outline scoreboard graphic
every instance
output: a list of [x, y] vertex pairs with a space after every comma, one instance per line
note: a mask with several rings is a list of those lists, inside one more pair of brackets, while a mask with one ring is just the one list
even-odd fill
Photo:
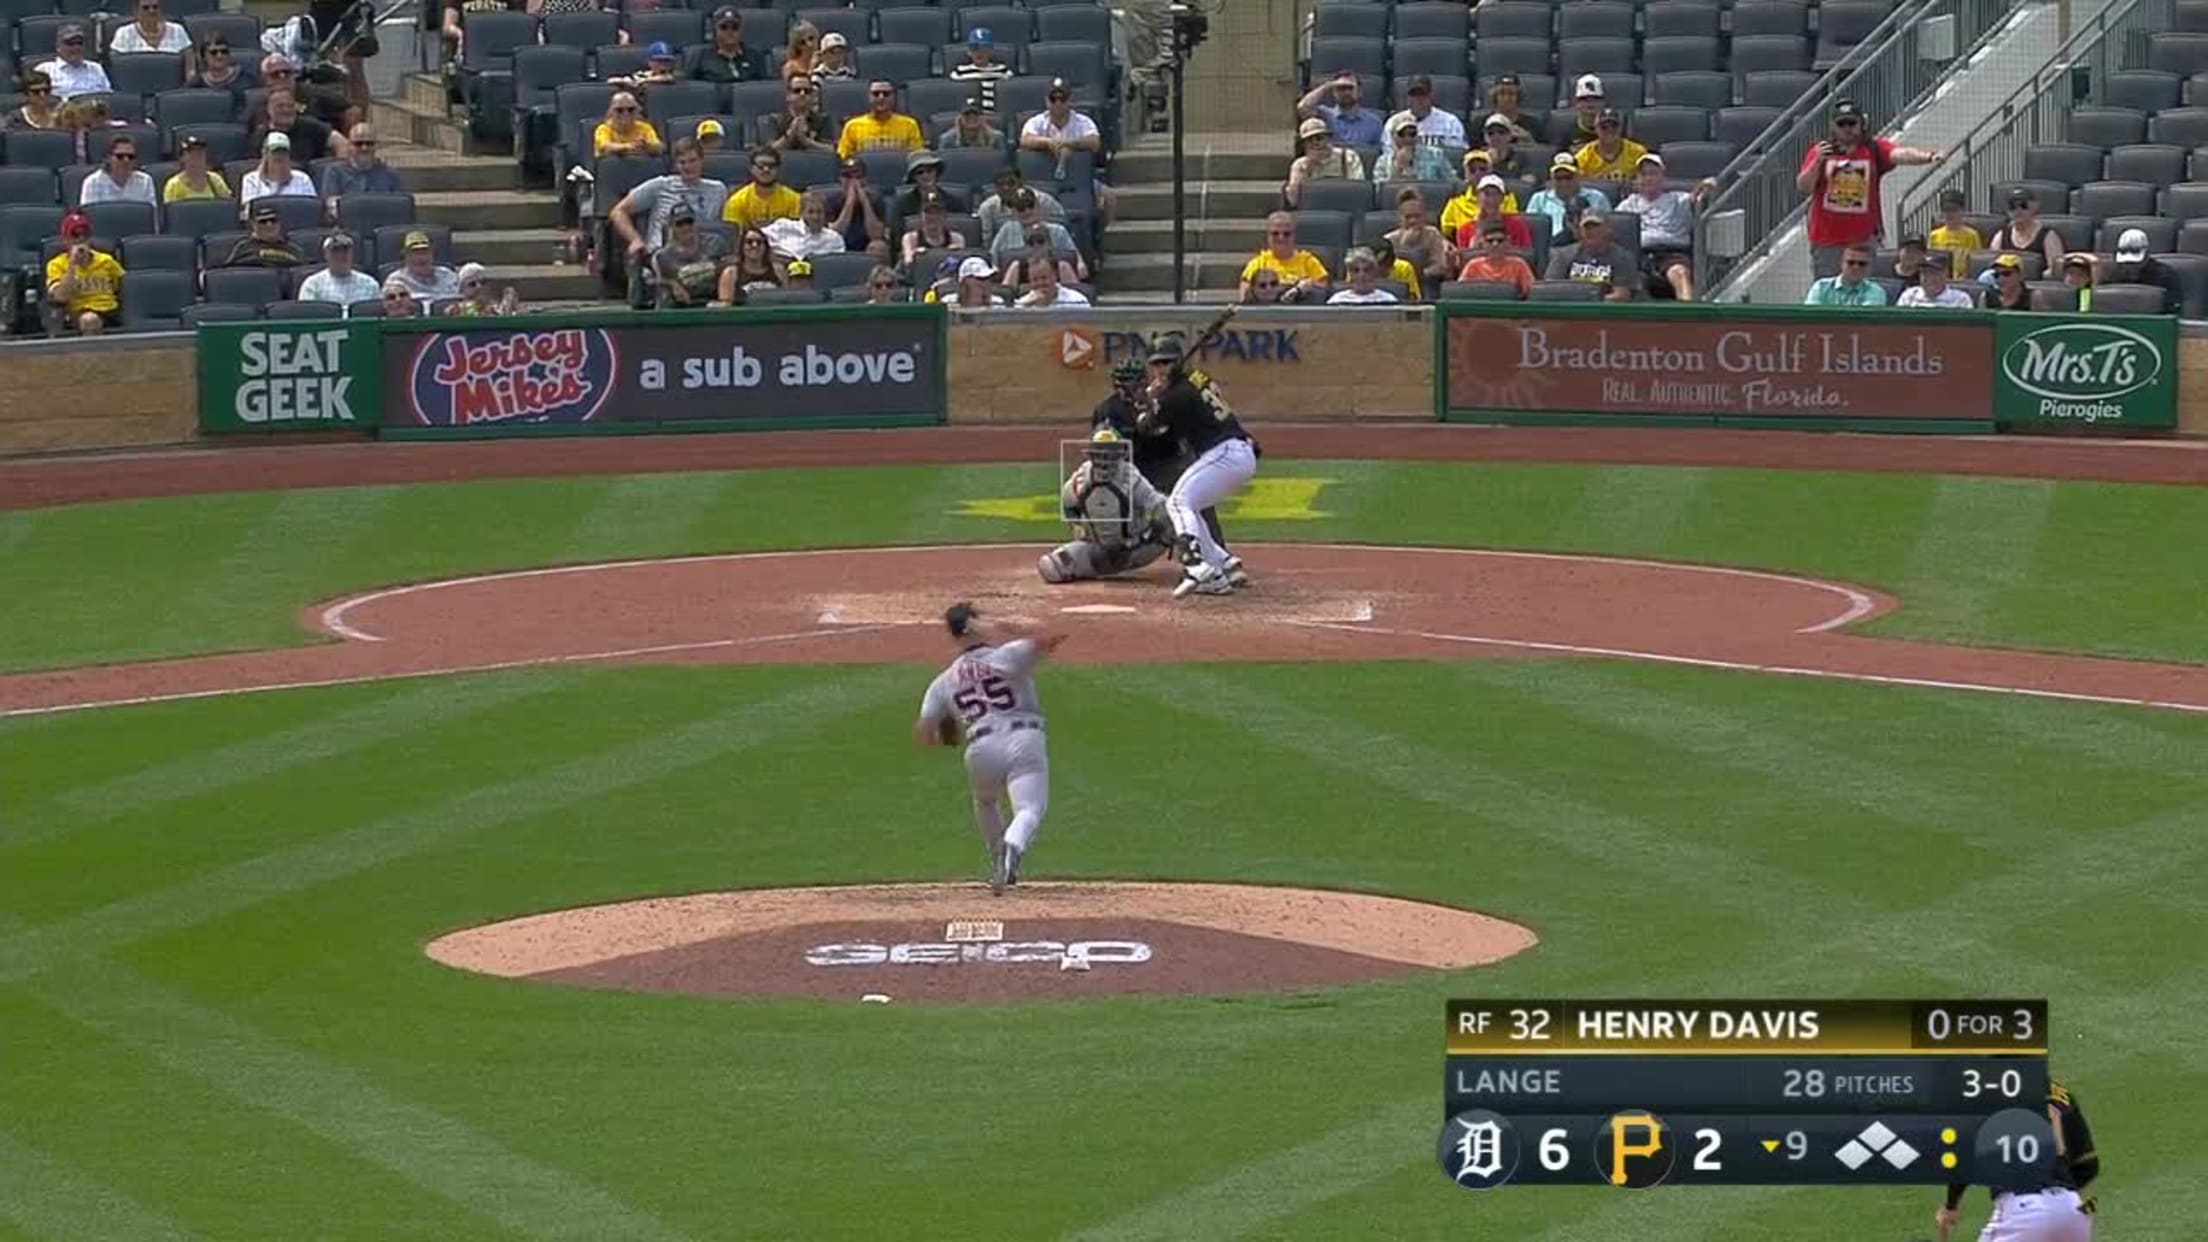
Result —
[[1437, 1144], [1442, 1171], [1471, 1191], [1519, 1185], [1600, 1183], [1630, 1189], [1689, 1184], [1970, 1184], [2003, 1190], [2047, 1185], [2057, 1154], [2048, 1114], [2048, 1012], [2045, 1000], [1610, 1000], [1449, 1000], [1445, 1009], [1444, 1117]]

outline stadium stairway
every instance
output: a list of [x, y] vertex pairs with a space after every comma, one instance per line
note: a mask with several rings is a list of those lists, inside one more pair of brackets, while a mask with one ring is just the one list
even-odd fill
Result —
[[600, 301], [601, 286], [583, 265], [555, 263], [563, 233], [557, 195], [551, 190], [518, 190], [517, 167], [512, 151], [486, 148], [470, 139], [464, 124], [451, 119], [442, 83], [432, 74], [408, 74], [397, 97], [376, 99], [372, 118], [384, 140], [383, 157], [398, 170], [415, 195], [420, 220], [452, 228], [455, 250], [462, 260], [485, 263], [498, 286], [512, 285], [526, 304]]
[[[1264, 216], [1277, 205], [1288, 158], [1278, 133], [1189, 135], [1185, 139], [1187, 167], [1187, 286], [1196, 300], [1219, 300], [1235, 291], [1242, 266], [1263, 244]], [[1118, 217], [1103, 238], [1104, 263], [1099, 273], [1099, 290], [1113, 302], [1170, 301], [1173, 284], [1173, 198], [1171, 144], [1169, 135], [1142, 135], [1115, 156], [1111, 174], [1119, 203]]]

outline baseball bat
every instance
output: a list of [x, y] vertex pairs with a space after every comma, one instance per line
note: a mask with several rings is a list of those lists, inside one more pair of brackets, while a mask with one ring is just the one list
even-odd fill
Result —
[[1174, 370], [1179, 371], [1185, 368], [1188, 358], [1202, 350], [1238, 312], [1239, 304], [1229, 303], [1217, 317], [1200, 332], [1175, 361]]

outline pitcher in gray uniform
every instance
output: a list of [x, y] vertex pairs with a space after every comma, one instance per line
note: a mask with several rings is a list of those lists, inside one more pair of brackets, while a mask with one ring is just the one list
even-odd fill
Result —
[[1063, 634], [1031, 632], [1001, 620], [984, 621], [971, 603], [960, 601], [944, 612], [945, 625], [960, 654], [928, 686], [913, 733], [920, 744], [951, 744], [961, 734], [975, 817], [991, 859], [990, 884], [994, 894], [1018, 883], [1020, 866], [1048, 810], [1049, 768], [1042, 707], [1033, 679], [1036, 665], [1063, 641]]

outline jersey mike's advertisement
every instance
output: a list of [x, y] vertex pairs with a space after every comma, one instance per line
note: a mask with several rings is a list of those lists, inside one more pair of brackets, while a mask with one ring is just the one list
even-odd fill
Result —
[[947, 405], [942, 308], [916, 307], [698, 315], [535, 317], [434, 325], [426, 332], [386, 329], [383, 357], [387, 428], [437, 436], [645, 430], [652, 426], [722, 429], [909, 425], [941, 422]]
[[1446, 313], [1441, 338], [1444, 417], [1456, 421], [1644, 421], [1883, 426], [1933, 430], [1990, 429], [1996, 414], [1991, 317], [1966, 313], [1806, 311], [1794, 308], [1605, 308], [1515, 308], [1503, 313]]

